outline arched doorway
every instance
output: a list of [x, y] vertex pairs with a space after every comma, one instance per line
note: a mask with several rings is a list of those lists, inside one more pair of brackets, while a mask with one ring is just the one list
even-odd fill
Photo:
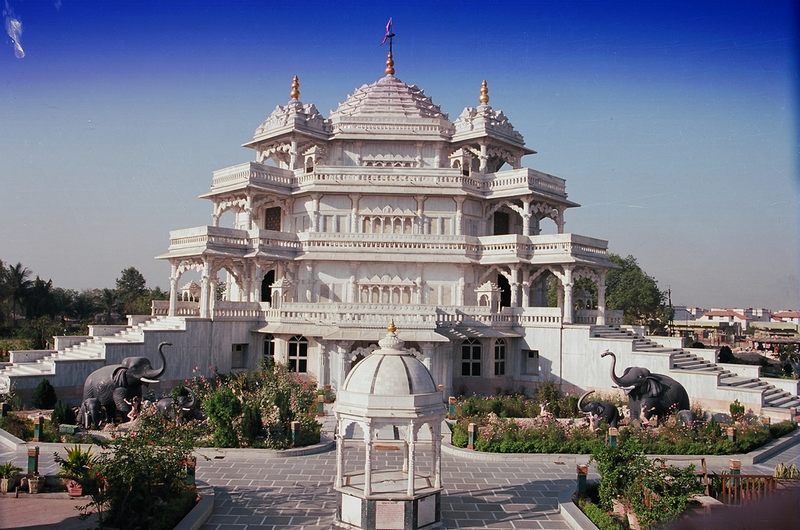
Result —
[[497, 277], [497, 284], [501, 291], [500, 298], [500, 307], [510, 307], [511, 303], [511, 289], [510, 284], [507, 278], [504, 275], [500, 274]]
[[275, 271], [274, 269], [267, 272], [264, 277], [261, 284], [261, 302], [271, 303], [272, 299], [272, 294], [271, 287], [275, 281]]

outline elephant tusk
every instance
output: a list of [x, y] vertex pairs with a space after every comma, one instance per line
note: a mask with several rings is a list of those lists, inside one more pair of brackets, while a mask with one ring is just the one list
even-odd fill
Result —
[[191, 409], [186, 407], [182, 407], [182, 410], [185, 411], [190, 411]]
[[159, 381], [143, 377], [139, 379], [141, 380], [140, 381], [144, 383], [153, 384], [159, 383]]

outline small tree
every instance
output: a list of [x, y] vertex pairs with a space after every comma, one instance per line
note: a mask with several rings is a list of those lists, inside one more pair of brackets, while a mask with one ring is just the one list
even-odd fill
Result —
[[35, 388], [32, 395], [32, 403], [35, 408], [44, 409], [51, 409], [55, 406], [57, 399], [55, 389], [47, 379], [42, 379], [40, 383]]
[[721, 347], [718, 353], [718, 362], [723, 363], [732, 363], [736, 360], [730, 347], [726, 345]]

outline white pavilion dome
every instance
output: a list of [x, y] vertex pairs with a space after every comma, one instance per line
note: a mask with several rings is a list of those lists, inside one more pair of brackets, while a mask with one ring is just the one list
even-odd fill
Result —
[[381, 349], [377, 350], [357, 364], [349, 374], [344, 383], [343, 390], [357, 393], [387, 396], [404, 396], [418, 394], [428, 394], [436, 392], [436, 386], [430, 373], [424, 365], [415, 357], [409, 353], [395, 349], [397, 344], [388, 344], [393, 338], [402, 346], [402, 341], [391, 335], [380, 340]]

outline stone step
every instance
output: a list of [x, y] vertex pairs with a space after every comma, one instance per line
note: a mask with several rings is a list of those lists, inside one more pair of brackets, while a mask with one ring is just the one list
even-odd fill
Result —
[[795, 406], [794, 402], [800, 402], [800, 398], [792, 395], [787, 392], [785, 395], [772, 399], [765, 401], [771, 406], [782, 407], [786, 407]]
[[769, 384], [763, 381], [758, 380], [749, 383], [745, 383], [741, 385], [736, 385], [740, 388], [761, 388], [769, 386]]
[[763, 395], [766, 398], [770, 396], [773, 396], [778, 395], [784, 393], [781, 389], [776, 387], [772, 387], [772, 388], [766, 390]]
[[753, 382], [758, 381], [757, 379], [735, 376], [733, 377], [721, 378], [718, 383], [725, 386], [740, 386], [744, 384]]

